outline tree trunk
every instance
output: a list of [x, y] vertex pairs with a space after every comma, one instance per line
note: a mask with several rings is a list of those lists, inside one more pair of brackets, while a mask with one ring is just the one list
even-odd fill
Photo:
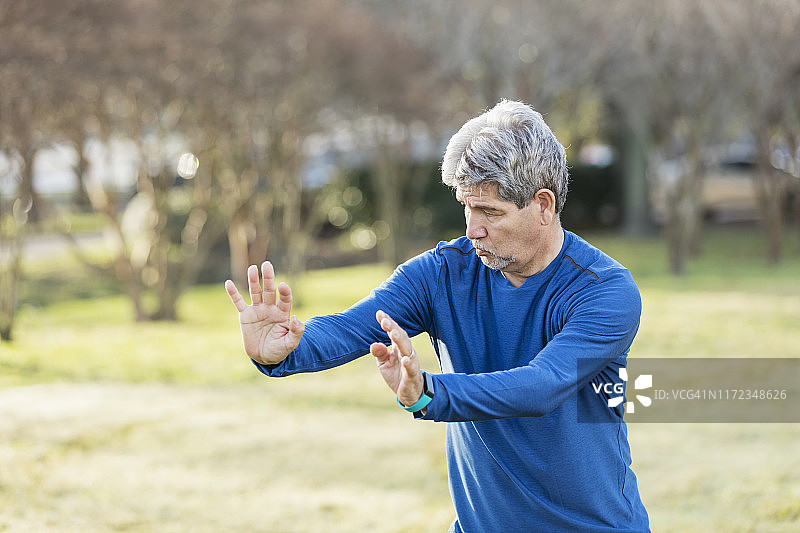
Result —
[[785, 192], [780, 179], [773, 170], [766, 168], [761, 168], [757, 175], [758, 187], [762, 214], [768, 243], [767, 258], [772, 265], [780, 262], [783, 256], [783, 236], [784, 232], [783, 207], [785, 196]]
[[396, 265], [402, 262], [404, 253], [404, 228], [401, 227], [400, 214], [402, 207], [402, 191], [398, 184], [397, 170], [387, 153], [388, 149], [384, 147], [380, 149], [374, 171], [372, 175], [378, 201], [378, 212], [376, 218], [387, 223], [390, 229], [388, 236], [379, 245], [379, 255], [382, 261], [392, 265]]
[[19, 198], [27, 204], [27, 221], [34, 224], [43, 220], [43, 208], [41, 200], [34, 187], [34, 173], [33, 175], [34, 162], [37, 151], [34, 149], [26, 149], [23, 154], [23, 167], [21, 171], [21, 177]]
[[252, 213], [253, 220], [251, 222], [255, 230], [254, 238], [249, 242], [248, 259], [250, 264], [257, 264], [263, 261], [267, 258], [271, 239], [273, 208], [273, 197], [270, 195], [261, 191], [255, 200]]
[[241, 208], [234, 216], [227, 231], [227, 236], [230, 252], [230, 266], [232, 278], [238, 287], [246, 287], [247, 283], [246, 270], [250, 264], [248, 245], [247, 230], [246, 226], [247, 222], [244, 218], [246, 215]]
[[[0, 341], [11, 341], [13, 336], [13, 328], [16, 316], [18, 288], [21, 270], [21, 264], [24, 232], [31, 212], [33, 198], [26, 193], [23, 180], [13, 203], [4, 202], [0, 197]], [[24, 162], [23, 173], [30, 174], [32, 166], [32, 156]]]
[[76, 182], [76, 186], [73, 197], [73, 203], [78, 210], [82, 212], [90, 211], [92, 207], [87, 191], [85, 179], [89, 169], [89, 161], [86, 159], [84, 151], [85, 139], [81, 132], [80, 138], [76, 137], [72, 142], [78, 158], [74, 169], [74, 173]]
[[270, 242], [272, 209], [273, 204], [271, 196], [261, 191], [258, 196], [237, 209], [226, 231], [230, 254], [230, 261], [231, 279], [240, 287], [247, 286], [246, 271], [249, 265], [255, 264], [260, 265], [267, 257]]
[[679, 178], [672, 195], [667, 195], [667, 217], [666, 226], [670, 271], [673, 275], [680, 276], [684, 275], [689, 258], [696, 254], [699, 247], [700, 231], [702, 223], [702, 165], [699, 152], [689, 155], [689, 166], [686, 172]]
[[291, 167], [285, 171], [283, 182], [285, 196], [282, 207], [283, 211], [282, 225], [283, 235], [286, 240], [285, 250], [286, 264], [286, 273], [290, 287], [294, 288], [298, 283], [300, 276], [305, 270], [305, 259], [307, 248], [307, 237], [302, 230], [302, 187], [299, 174]]
[[174, 321], [178, 320], [177, 303], [182, 292], [180, 280], [173, 280], [171, 275], [164, 284], [163, 289], [159, 291], [157, 309], [149, 316], [150, 320], [159, 321]]
[[684, 276], [689, 256], [690, 241], [689, 236], [691, 231], [685, 211], [686, 207], [680, 208], [680, 199], [674, 199], [675, 208], [670, 210], [666, 224], [666, 228], [668, 248], [668, 257], [670, 272], [676, 276]]
[[770, 159], [771, 151], [770, 135], [764, 131], [756, 133], [757, 155], [757, 170], [755, 177], [761, 211], [768, 242], [767, 258], [770, 263], [777, 264], [783, 258], [783, 238], [784, 228], [783, 211], [786, 198], [786, 191], [785, 182], [772, 166]]
[[799, 235], [800, 233], [800, 185], [795, 184], [794, 197], [793, 207], [794, 215], [793, 213], [794, 221], [795, 225]]
[[[11, 341], [13, 336], [13, 328], [16, 315], [17, 299], [17, 291], [20, 272], [22, 240], [21, 235], [22, 230], [11, 216], [7, 216], [6, 223], [13, 228], [10, 235], [0, 235], [0, 285], [0, 341]], [[0, 213], [0, 224], [3, 224], [2, 213]]]
[[623, 122], [620, 126], [622, 130], [618, 135], [619, 139], [617, 143], [621, 151], [623, 231], [626, 235], [639, 236], [651, 234], [653, 230], [650, 215], [647, 176], [647, 142], [642, 136], [637, 134], [630, 126]]

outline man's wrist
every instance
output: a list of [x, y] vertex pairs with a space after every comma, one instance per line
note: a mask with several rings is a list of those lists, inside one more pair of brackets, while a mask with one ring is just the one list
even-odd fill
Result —
[[429, 386], [428, 382], [429, 378], [426, 372], [421, 371], [423, 389], [419, 399], [414, 404], [407, 406], [401, 402], [399, 398], [397, 398], [398, 405], [408, 412], [416, 413], [426, 408], [429, 403], [433, 400], [433, 394], [432, 387]]
[[405, 410], [413, 413], [419, 411], [423, 409], [432, 401], [432, 397], [427, 396], [423, 393], [418, 401], [411, 406], [407, 406], [400, 402], [399, 397], [396, 402]]

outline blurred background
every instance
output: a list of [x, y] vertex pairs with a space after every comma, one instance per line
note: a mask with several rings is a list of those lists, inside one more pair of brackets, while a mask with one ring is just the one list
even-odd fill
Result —
[[[91, 0], [0, 2], [0, 531], [445, 531], [452, 517], [444, 470], [441, 427], [413, 424], [395, 409], [370, 360], [317, 376], [266, 382], [241, 355], [236, 318], [220, 282], [231, 277], [243, 288], [246, 266], [269, 258], [295, 290], [298, 317], [338, 311], [363, 296], [401, 262], [434, 244], [463, 234], [462, 210], [438, 176], [446, 140], [466, 121], [503, 98], [523, 100], [541, 112], [567, 150], [572, 182], [561, 222], [629, 266], [642, 291], [645, 309], [633, 357], [800, 357], [800, 45], [800, 4], [793, 0], [610, 2], [559, 1], [225, 0]], [[635, 424], [630, 427], [635, 469], [655, 531], [797, 531], [800, 527], [800, 430], [789, 424]], [[430, 369], [437, 367], [425, 340], [416, 339]], [[398, 509], [398, 497], [415, 509]]]

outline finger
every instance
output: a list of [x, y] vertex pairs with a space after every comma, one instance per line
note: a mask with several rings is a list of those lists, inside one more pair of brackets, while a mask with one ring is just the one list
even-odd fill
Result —
[[390, 334], [392, 330], [399, 327], [397, 324], [386, 312], [380, 310], [376, 313], [376, 317], [383, 330], [388, 334]]
[[299, 345], [301, 337], [302, 337], [305, 327], [304, 323], [299, 320], [295, 315], [290, 318], [289, 331], [287, 335], [287, 347], [293, 350]]
[[402, 371], [404, 378], [409, 379], [414, 379], [420, 372], [420, 368], [418, 358], [406, 356], [401, 358]]
[[400, 327], [389, 315], [382, 311], [380, 311], [376, 314], [376, 318], [380, 316], [379, 321], [381, 326], [387, 333], [393, 344], [397, 346], [400, 351], [401, 355], [407, 356], [411, 356], [413, 352], [413, 347], [409, 337], [405, 330]]
[[376, 313], [376, 319], [380, 324], [384, 318], [390, 318], [388, 314], [382, 310], [378, 310]]
[[414, 358], [414, 350], [410, 339], [405, 330], [396, 325], [395, 326], [390, 333], [389, 336], [393, 344], [397, 346], [401, 355]]
[[269, 305], [274, 305], [276, 302], [276, 293], [275, 274], [273, 265], [268, 261], [264, 261], [261, 266], [263, 281], [264, 297], [263, 301]]
[[258, 269], [255, 265], [251, 265], [248, 269], [247, 273], [248, 275], [248, 283], [252, 306], [262, 303], [263, 299], [261, 285], [259, 279], [259, 274]]
[[376, 357], [379, 366], [387, 365], [387, 367], [392, 367], [399, 358], [398, 352], [393, 345], [387, 346], [382, 343], [373, 343], [370, 347], [370, 353]]
[[241, 313], [243, 311], [247, 308], [247, 305], [243, 298], [236, 287], [233, 281], [227, 280], [225, 283], [225, 287], [228, 294], [237, 311]]
[[373, 343], [370, 347], [370, 352], [376, 359], [378, 364], [380, 365], [387, 361], [389, 357], [390, 353], [386, 345], [382, 343]]
[[279, 310], [285, 313], [290, 313], [292, 304], [292, 293], [290, 288], [287, 284], [282, 282], [278, 287], [278, 293], [279, 297], [277, 303]]

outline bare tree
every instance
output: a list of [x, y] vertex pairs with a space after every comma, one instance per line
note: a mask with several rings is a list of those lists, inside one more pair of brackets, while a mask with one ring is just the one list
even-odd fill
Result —
[[755, 181], [768, 242], [768, 260], [778, 262], [783, 255], [784, 225], [787, 211], [788, 193], [797, 186], [800, 170], [798, 166], [797, 138], [800, 131], [800, 111], [797, 87], [800, 82], [800, 50], [797, 45], [796, 29], [800, 21], [800, 6], [790, 1], [765, 2], [743, 2], [730, 24], [731, 53], [736, 59], [738, 67], [734, 85], [746, 124], [742, 127], [750, 130], [755, 142], [757, 171]]
[[[270, 245], [281, 247], [288, 272], [301, 273], [310, 239], [325, 217], [313, 206], [305, 206], [301, 171], [305, 158], [303, 140], [319, 129], [319, 115], [332, 106], [383, 108], [395, 113], [412, 106], [403, 90], [408, 74], [395, 69], [413, 49], [401, 35], [388, 40], [389, 22], [377, 20], [357, 5], [345, 6], [340, 2], [259, 2], [244, 0], [231, 3], [207, 0], [200, 6], [195, 2], [175, 2], [166, 7], [159, 4], [121, 2], [101, 12], [107, 24], [97, 28], [87, 19], [88, 9], [73, 11], [73, 26], [91, 27], [92, 35], [74, 61], [91, 66], [103, 106], [92, 111], [104, 135], [121, 135], [137, 144], [142, 164], [136, 183], [135, 205], [141, 208], [138, 236], [126, 235], [124, 219], [133, 215], [124, 211], [116, 192], [83, 179], [93, 209], [104, 214], [115, 239], [113, 268], [132, 300], [139, 319], [174, 318], [177, 295], [196, 277], [197, 269], [221, 232], [227, 232], [234, 274], [243, 276], [245, 265], [263, 260]], [[175, 180], [175, 161], [165, 161], [160, 148], [178, 131], [200, 164], [193, 180]], [[63, 112], [60, 131], [77, 145], [86, 138], [87, 126], [78, 119], [80, 112]], [[143, 295], [155, 295], [156, 307], [145, 310]], [[62, 32], [67, 49], [78, 37]], [[79, 171], [87, 173], [85, 162], [79, 159]], [[79, 101], [74, 97], [64, 97], [65, 103]], [[379, 98], [368, 98], [370, 87]]]
[[[698, 250], [702, 218], [702, 179], [706, 169], [705, 149], [721, 138], [729, 122], [730, 93], [718, 90], [732, 74], [733, 66], [725, 52], [728, 47], [726, 25], [737, 6], [723, 2], [713, 3], [670, 1], [646, 5], [623, 2], [586, 10], [580, 30], [602, 37], [594, 43], [602, 52], [597, 65], [598, 81], [613, 110], [619, 114], [626, 136], [637, 140], [628, 144], [645, 155], [650, 179], [660, 181], [667, 192], [665, 231], [668, 244], [670, 270], [676, 274], [684, 274], [688, 258]], [[630, 176], [627, 187], [640, 205], [644, 175]], [[661, 169], [666, 158], [681, 162], [673, 167], [679, 170], [666, 181]]]
[[[28, 27], [27, 21], [36, 22], [40, 14], [35, 6], [0, 0], [0, 34], [2, 38], [0, 49], [0, 139], [0, 155], [5, 162], [0, 177], [0, 340], [11, 340], [16, 310], [18, 284], [21, 274], [21, 259], [24, 238], [30, 223], [41, 217], [41, 204], [33, 184], [33, 165], [36, 154], [41, 146], [41, 136], [35, 120], [42, 117], [39, 106], [46, 92], [42, 79], [48, 67], [41, 50], [48, 45], [48, 35], [38, 32], [39, 26]], [[18, 60], [23, 55], [25, 60]]]
[[[29, 203], [18, 195], [13, 195], [9, 198], [5, 198], [0, 189], [0, 341], [8, 341], [12, 340], [17, 307], [18, 284], [20, 279], [21, 271], [22, 246], [26, 227]], [[5, 176], [0, 176], [0, 185], [8, 176], [10, 169], [4, 169]]]

